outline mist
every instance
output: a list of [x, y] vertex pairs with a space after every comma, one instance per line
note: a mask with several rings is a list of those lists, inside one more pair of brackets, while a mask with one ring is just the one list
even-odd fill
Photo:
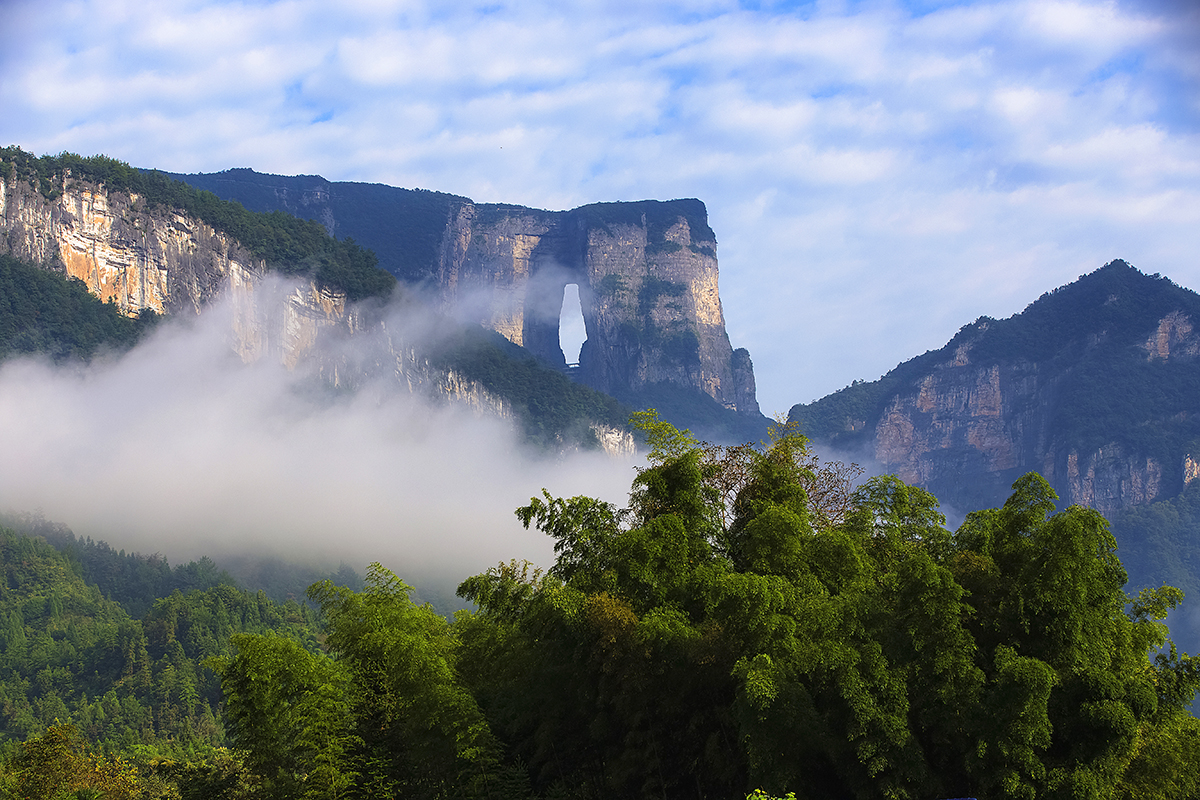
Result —
[[[233, 307], [226, 299], [192, 319], [169, 319], [130, 352], [63, 367], [36, 360], [9, 361], [0, 370], [0, 508], [36, 512], [116, 548], [162, 554], [175, 564], [205, 555], [277, 556], [297, 563], [349, 563], [356, 569], [377, 560], [411, 583], [453, 583], [505, 560], [525, 559], [546, 567], [553, 562], [552, 540], [537, 531], [524, 531], [512, 512], [544, 488], [557, 495], [587, 494], [624, 506], [635, 462], [597, 454], [549, 455], [523, 446], [512, 422], [412, 393], [387, 375], [364, 381], [352, 391], [329, 391], [309, 368], [287, 370], [271, 357], [244, 364], [232, 347]], [[418, 312], [391, 312], [391, 328], [403, 327], [410, 342], [424, 335]], [[347, 337], [332, 345], [344, 350], [369, 345], [368, 337]]]

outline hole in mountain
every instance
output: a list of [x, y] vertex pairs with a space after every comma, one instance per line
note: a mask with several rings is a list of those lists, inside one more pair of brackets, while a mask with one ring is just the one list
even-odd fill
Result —
[[579, 296], [578, 284], [568, 284], [564, 290], [562, 307], [560, 313], [560, 322], [559, 333], [560, 345], [568, 366], [578, 366], [581, 348], [587, 337]]

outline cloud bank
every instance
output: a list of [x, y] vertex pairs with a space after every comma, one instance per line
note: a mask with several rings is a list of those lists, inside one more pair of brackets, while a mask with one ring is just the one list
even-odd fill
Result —
[[65, 368], [28, 360], [5, 362], [0, 375], [0, 509], [41, 510], [47, 518], [68, 524], [77, 535], [103, 539], [118, 548], [166, 555], [174, 564], [203, 555], [272, 555], [295, 561], [347, 562], [358, 568], [377, 559], [408, 580], [451, 584], [504, 560], [525, 558], [547, 567], [553, 562], [551, 539], [521, 528], [512, 511], [545, 488], [558, 495], [588, 494], [623, 505], [633, 475], [632, 462], [588, 454], [559, 458], [526, 452], [507, 423], [448, 404], [432, 404], [381, 380], [351, 392], [327, 392], [302, 370], [291, 372], [265, 358], [247, 366], [231, 352], [228, 308], [219, 306], [188, 322], [173, 319], [128, 354]]
[[1200, 13], [1194, 3], [1165, 0], [898, 0], [740, 3], [723, 0], [637, 4], [627, 2], [450, 4], [411, 0], [233, 2], [228, 0], [21, 0], [3, 6], [0, 139], [39, 152], [102, 152], [141, 165], [183, 172], [250, 166], [263, 171], [436, 189], [494, 201], [557, 209], [598, 201], [698, 196], [707, 203], [720, 246], [724, 307], [734, 346], [748, 346], [755, 360], [761, 404], [768, 414], [825, 394], [858, 379], [872, 379], [902, 360], [940, 345], [978, 315], [1008, 316], [1041, 294], [1117, 257], [1190, 286], [1200, 286], [1195, 231], [1200, 228]]

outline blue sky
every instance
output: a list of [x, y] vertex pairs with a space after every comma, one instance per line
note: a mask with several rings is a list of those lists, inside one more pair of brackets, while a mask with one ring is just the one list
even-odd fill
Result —
[[718, 237], [722, 297], [731, 340], [752, 352], [764, 412], [784, 411], [859, 379], [874, 379], [902, 360], [938, 346], [978, 316], [1008, 317], [1042, 294], [1117, 257], [1200, 290], [1200, 4], [1182, 1], [818, 2], [604, 2], [438, 3], [384, 0], [245, 2], [154, 0], [9, 1], [0, 10], [0, 142], [40, 153], [101, 153], [167, 171], [212, 171], [235, 167], [441, 190], [492, 201], [559, 209], [600, 201], [700, 197]]

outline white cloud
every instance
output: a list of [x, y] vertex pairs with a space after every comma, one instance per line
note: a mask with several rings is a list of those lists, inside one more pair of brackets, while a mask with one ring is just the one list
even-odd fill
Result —
[[631, 462], [593, 455], [554, 459], [527, 453], [507, 424], [454, 407], [434, 407], [385, 383], [332, 397], [314, 388], [306, 377], [265, 361], [246, 366], [230, 352], [228, 311], [218, 306], [190, 323], [175, 320], [127, 355], [84, 368], [54, 368], [39, 362], [9, 361], [0, 368], [0, 509], [42, 510], [47, 518], [68, 523], [79, 535], [105, 539], [115, 547], [166, 554], [172, 561], [231, 552], [282, 555], [295, 559], [346, 560], [359, 566], [378, 559], [410, 580], [452, 584], [501, 561], [524, 557], [548, 567], [553, 543], [538, 531], [524, 531], [511, 512], [545, 487], [560, 495], [589, 494], [623, 505], [633, 473]]
[[308, 0], [268, 3], [89, 0], [10, 4], [5, 21], [0, 138], [38, 152], [99, 152], [174, 171], [216, 170], [234, 166], [437, 189], [495, 201], [559, 208], [597, 201], [696, 196], [707, 201], [720, 245], [724, 307], [735, 346], [747, 346], [754, 357], [763, 407], [778, 410], [879, 372], [946, 339], [978, 314], [1011, 314], [1047, 290], [1118, 256], [1200, 288], [1194, 252], [1200, 112], [1200, 25], [1186, 3], [1005, 0], [970, 2], [911, 16], [902, 4], [817, 4], [801, 12], [744, 10], [733, 3], [524, 3], [478, 11], [469, 6], [368, 0], [330, 5]]

